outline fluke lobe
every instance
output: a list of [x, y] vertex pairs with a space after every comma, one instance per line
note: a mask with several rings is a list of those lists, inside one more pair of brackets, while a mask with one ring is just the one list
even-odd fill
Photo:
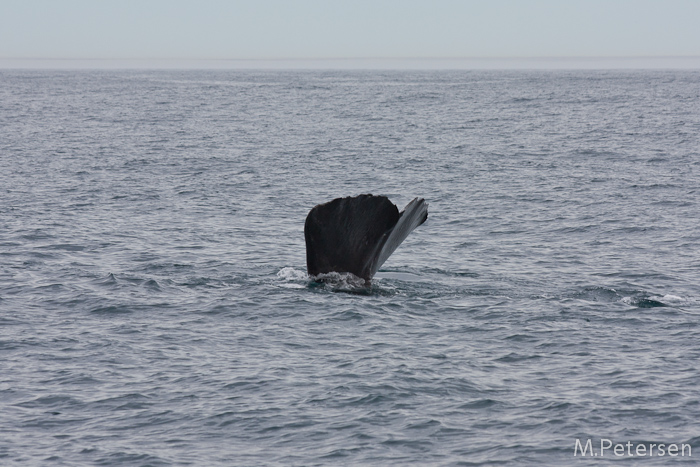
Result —
[[354, 197], [338, 198], [326, 203], [315, 206], [307, 216], [304, 229], [308, 272], [310, 276], [333, 272], [348, 272], [369, 281], [386, 260], [412, 231], [426, 220], [428, 215], [428, 204], [421, 198], [414, 198], [400, 214], [397, 207], [387, 197], [364, 194]]

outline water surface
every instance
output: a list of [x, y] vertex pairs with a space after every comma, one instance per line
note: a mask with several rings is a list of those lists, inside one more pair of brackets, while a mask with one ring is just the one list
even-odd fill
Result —
[[[699, 296], [700, 73], [691, 71], [400, 71], [12, 71], [0, 71], [0, 461], [5, 465], [544, 465], [587, 464], [573, 456], [575, 439], [643, 443], [690, 443], [700, 456]], [[385, 194], [401, 207], [417, 195], [430, 202], [430, 216], [387, 261], [367, 293], [345, 293], [310, 283], [305, 274], [303, 221], [315, 204], [361, 193]], [[644, 465], [667, 465], [669, 456], [644, 459]], [[611, 453], [588, 463], [601, 466], [616, 459]]]

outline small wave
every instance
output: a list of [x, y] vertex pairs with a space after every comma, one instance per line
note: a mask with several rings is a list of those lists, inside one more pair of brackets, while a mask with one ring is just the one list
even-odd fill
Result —
[[114, 274], [110, 272], [107, 276], [92, 280], [93, 284], [100, 286], [108, 287], [112, 287], [118, 284], [117, 280]]
[[671, 307], [686, 304], [687, 300], [678, 296], [668, 294], [662, 296], [658, 295], [636, 296], [623, 297], [622, 302], [628, 304], [642, 308], [667, 307]]
[[511, 99], [510, 98], [510, 102], [515, 103], [519, 103], [535, 101], [536, 99], [537, 98], [520, 97], [516, 97]]
[[41, 396], [34, 399], [16, 404], [16, 406], [26, 408], [36, 408], [57, 407], [74, 406], [81, 403], [78, 399], [65, 395], [49, 395], [45, 396]]
[[681, 297], [673, 295], [668, 294], [659, 298], [660, 301], [667, 304], [671, 305], [676, 304], [681, 304], [686, 302], [686, 300]]
[[653, 298], [647, 297], [639, 297], [625, 296], [620, 301], [626, 304], [640, 308], [650, 308], [663, 307], [667, 306], [667, 305]]
[[91, 313], [96, 314], [102, 314], [106, 315], [121, 314], [132, 313], [132, 309], [128, 306], [112, 305], [102, 306], [90, 310]]
[[580, 299], [593, 302], [608, 302], [606, 303], [620, 302], [633, 307], [642, 308], [673, 307], [687, 302], [684, 298], [673, 295], [658, 295], [641, 290], [619, 290], [603, 287], [589, 287], [573, 295], [574, 298]]

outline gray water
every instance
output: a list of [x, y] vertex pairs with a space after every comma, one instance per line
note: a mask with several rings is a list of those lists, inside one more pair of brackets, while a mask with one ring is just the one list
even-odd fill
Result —
[[[689, 444], [696, 451], [674, 460], [691, 465], [700, 453], [700, 272], [698, 219], [700, 172], [700, 72], [692, 71], [404, 71], [0, 71], [0, 465], [187, 465], [605, 465], [618, 459], [611, 450], [596, 458], [574, 457], [575, 441]], [[429, 217], [384, 264], [368, 291], [313, 283], [306, 277], [303, 222], [315, 204], [362, 193], [385, 194], [401, 208], [416, 195], [430, 203]], [[670, 453], [644, 458], [643, 465], [668, 465]]]

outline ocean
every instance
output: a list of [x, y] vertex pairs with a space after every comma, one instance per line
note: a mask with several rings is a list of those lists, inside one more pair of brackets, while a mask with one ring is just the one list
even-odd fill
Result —
[[[0, 70], [0, 465], [105, 466], [525, 465], [696, 464], [700, 451], [700, 228], [700, 70], [333, 71], [273, 70]], [[429, 202], [429, 219], [409, 236], [365, 289], [315, 283], [307, 277], [303, 225], [310, 208], [335, 198], [366, 193], [388, 196], [401, 209], [416, 196]], [[593, 450], [576, 451], [589, 440]], [[612, 447], [625, 445], [622, 457]]]

